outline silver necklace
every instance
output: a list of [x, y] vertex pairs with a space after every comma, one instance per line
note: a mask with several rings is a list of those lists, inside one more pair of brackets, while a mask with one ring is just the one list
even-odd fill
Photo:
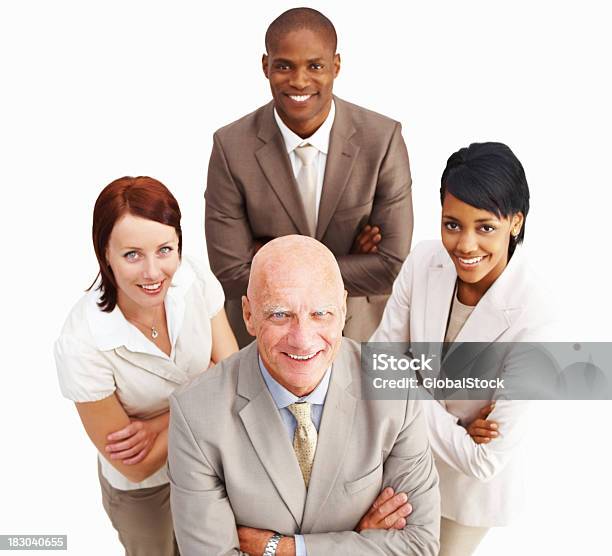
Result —
[[140, 325], [146, 328], [150, 328], [151, 332], [151, 336], [153, 340], [157, 339], [158, 335], [159, 337], [159, 332], [154, 324], [149, 327], [149, 326], [141, 322], [131, 318], [130, 317], [129, 321]]

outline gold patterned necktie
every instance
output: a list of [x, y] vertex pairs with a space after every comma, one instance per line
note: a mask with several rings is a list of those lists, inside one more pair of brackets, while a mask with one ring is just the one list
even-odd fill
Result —
[[311, 404], [307, 402], [301, 402], [292, 404], [287, 407], [296, 419], [297, 425], [295, 430], [293, 444], [298, 462], [306, 487], [308, 487], [317, 444], [317, 431], [311, 419]]
[[317, 216], [316, 205], [317, 173], [317, 169], [313, 163], [316, 156], [319, 151], [316, 147], [309, 145], [305, 145], [295, 148], [294, 152], [303, 164], [296, 178], [299, 188], [300, 195], [301, 195], [310, 231], [310, 236], [315, 237]]

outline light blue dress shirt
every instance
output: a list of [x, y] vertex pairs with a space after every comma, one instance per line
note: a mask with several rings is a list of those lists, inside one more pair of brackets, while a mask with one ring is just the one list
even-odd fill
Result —
[[[331, 373], [331, 367], [327, 369], [322, 379], [316, 388], [309, 395], [302, 397], [297, 397], [282, 386], [271, 376], [260, 358], [259, 359], [259, 365], [263, 378], [277, 408], [285, 425], [291, 444], [293, 444], [294, 433], [298, 422], [289, 410], [288, 406], [297, 402], [307, 402], [311, 404], [311, 419], [318, 433]], [[294, 535], [296, 552], [296, 556], [307, 556], [306, 546], [302, 535]]]

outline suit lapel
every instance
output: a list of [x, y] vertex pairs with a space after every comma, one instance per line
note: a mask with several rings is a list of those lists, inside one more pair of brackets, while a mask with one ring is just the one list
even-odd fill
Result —
[[187, 375], [177, 367], [173, 361], [165, 359], [161, 357], [154, 357], [148, 354], [129, 351], [125, 346], [121, 346], [114, 349], [115, 353], [121, 358], [164, 379], [177, 384], [184, 384]]
[[239, 412], [240, 416], [253, 447], [280, 496], [293, 516], [298, 526], [302, 523], [306, 494], [306, 489], [296, 457], [284, 424], [264, 381], [259, 369], [256, 342], [248, 348], [249, 352], [242, 358], [238, 382], [238, 394], [250, 400]]
[[359, 146], [350, 141], [355, 131], [349, 107], [341, 100], [335, 97], [336, 114], [330, 135], [330, 146], [327, 158], [321, 198], [318, 215], [317, 230], [315, 235], [316, 239], [321, 240], [325, 233], [342, 195], [347, 186], [349, 177], [354, 163], [359, 151]]
[[301, 235], [310, 235], [308, 222], [291, 165], [281, 133], [274, 119], [273, 102], [270, 102], [262, 114], [258, 136], [264, 143], [255, 153], [258, 162], [270, 186], [278, 198], [296, 228]]
[[428, 274], [424, 320], [425, 340], [428, 342], [443, 342], [457, 276], [452, 261], [448, 265], [438, 261], [428, 268]]
[[347, 389], [351, 382], [350, 365], [345, 351], [341, 349], [340, 354], [333, 366], [331, 378], [320, 425], [316, 452], [312, 470], [310, 484], [307, 495], [301, 531], [307, 533], [311, 531], [321, 514], [321, 508], [325, 503], [336, 481], [338, 473], [343, 464], [350, 440], [357, 400]]

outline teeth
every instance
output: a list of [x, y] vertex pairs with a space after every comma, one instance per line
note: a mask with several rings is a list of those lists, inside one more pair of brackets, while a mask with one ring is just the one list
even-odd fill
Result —
[[289, 95], [291, 99], [297, 102], [303, 102], [307, 100], [312, 96], [310, 95]]
[[480, 262], [484, 257], [482, 256], [478, 257], [476, 257], [468, 259], [464, 259], [459, 257], [460, 262], [461, 262], [464, 264], [476, 264]]
[[314, 357], [317, 353], [316, 351], [315, 353], [304, 355], [296, 355], [287, 353], [288, 356], [292, 359], [301, 361], [308, 360]]
[[157, 282], [159, 283], [151, 284], [143, 284], [139, 286], [142, 288], [148, 290], [154, 290], [158, 289], [161, 285], [161, 282]]

